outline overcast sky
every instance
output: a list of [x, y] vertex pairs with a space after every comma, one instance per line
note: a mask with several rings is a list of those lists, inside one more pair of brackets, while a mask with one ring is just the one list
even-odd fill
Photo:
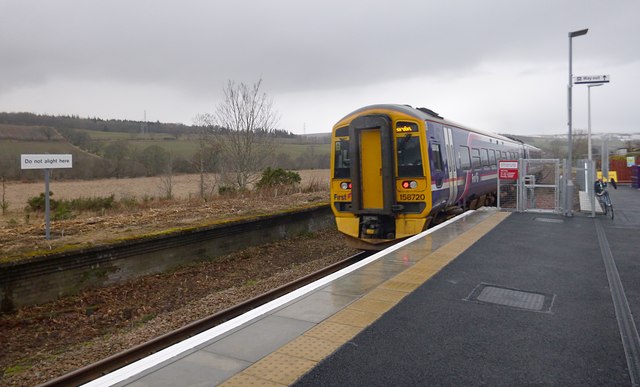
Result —
[[[517, 134], [559, 134], [567, 132], [568, 32], [588, 28], [588, 34], [573, 39], [573, 75], [611, 75], [611, 83], [592, 89], [592, 131], [597, 132], [640, 132], [640, 0], [595, 1], [583, 0], [402, 0], [384, 1], [342, 0], [219, 0], [215, 1], [117, 0], [0, 0], [0, 110], [138, 120], [146, 113], [148, 121], [179, 122], [190, 125], [197, 113], [213, 112], [229, 79], [250, 84], [260, 79], [280, 115], [280, 127], [298, 134], [326, 132], [343, 116], [360, 107], [378, 103], [397, 103], [427, 107], [454, 121], [489, 131]], [[574, 130], [587, 129], [587, 86], [573, 86]]]

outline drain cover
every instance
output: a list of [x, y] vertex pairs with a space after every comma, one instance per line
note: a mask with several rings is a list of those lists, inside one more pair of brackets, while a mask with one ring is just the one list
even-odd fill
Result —
[[495, 304], [508, 307], [513, 308], [538, 312], [549, 312], [555, 296], [536, 292], [531, 292], [513, 289], [486, 284], [479, 284], [466, 300], [471, 301], [488, 304]]
[[554, 223], [562, 223], [565, 221], [561, 219], [551, 218], [536, 218], [533, 220], [541, 222]]

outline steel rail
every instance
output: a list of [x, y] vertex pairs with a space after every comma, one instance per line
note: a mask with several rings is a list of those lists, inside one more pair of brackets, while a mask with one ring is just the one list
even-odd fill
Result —
[[286, 294], [355, 263], [375, 253], [375, 251], [364, 251], [334, 264], [272, 290], [262, 295], [252, 298], [237, 305], [191, 323], [185, 326], [97, 362], [51, 380], [40, 386], [77, 386], [89, 382], [113, 371], [186, 339], [216, 326]]

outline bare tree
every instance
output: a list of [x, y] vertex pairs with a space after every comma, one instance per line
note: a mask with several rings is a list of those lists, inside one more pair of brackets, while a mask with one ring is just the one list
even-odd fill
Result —
[[7, 208], [8, 210], [9, 204], [5, 199], [6, 189], [5, 182], [5, 178], [3, 175], [0, 179], [1, 179], [2, 185], [2, 197], [0, 203], [0, 208], [2, 209], [2, 213], [3, 217], [6, 213]]
[[165, 166], [165, 172], [160, 178], [161, 189], [163, 197], [167, 199], [173, 199], [173, 186], [174, 188], [173, 181], [173, 155], [169, 152], [169, 158]]
[[274, 139], [274, 132], [279, 119], [277, 112], [273, 108], [273, 103], [261, 89], [262, 79], [252, 85], [238, 84], [230, 80], [224, 90], [224, 101], [218, 105], [215, 114], [211, 117], [220, 129], [214, 133], [215, 140], [223, 154], [226, 162], [225, 169], [234, 176], [234, 184], [240, 189], [244, 189], [258, 178], [257, 172], [266, 167], [267, 161], [272, 154]]
[[208, 196], [208, 191], [212, 192], [216, 182], [210, 184], [211, 190], [207, 189], [206, 175], [213, 172], [218, 162], [218, 145], [211, 138], [214, 128], [210, 127], [213, 120], [211, 116], [205, 113], [196, 115], [193, 120], [194, 124], [198, 127], [197, 137], [198, 143], [198, 150], [192, 159], [192, 164], [194, 168], [200, 175], [199, 184], [199, 195], [202, 200]]
[[578, 129], [574, 131], [572, 141], [573, 139], [573, 159], [577, 159], [581, 157], [586, 159], [588, 152], [588, 144], [587, 133], [583, 130]]

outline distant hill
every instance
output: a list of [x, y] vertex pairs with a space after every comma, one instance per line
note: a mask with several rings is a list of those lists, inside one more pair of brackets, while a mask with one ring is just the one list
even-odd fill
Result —
[[[198, 133], [202, 129], [199, 127], [173, 123], [150, 122], [126, 120], [118, 120], [112, 119], [106, 120], [99, 118], [83, 118], [74, 115], [68, 116], [60, 116], [42, 115], [24, 112], [15, 113], [11, 112], [0, 112], [0, 124], [38, 126], [50, 127], [60, 129], [77, 129], [106, 132], [127, 133], [161, 133], [170, 134], [177, 137], [183, 135]], [[278, 137], [294, 137], [293, 133], [283, 130], [276, 130], [275, 133]]]
[[18, 113], [14, 113], [0, 112], [0, 124], [5, 124], [35, 126], [41, 126], [57, 128], [64, 128], [81, 129], [110, 132], [138, 133], [145, 131], [152, 133], [173, 133], [177, 132], [188, 133], [191, 131], [191, 127], [181, 124], [124, 120], [115, 120], [113, 119], [105, 120], [98, 118], [82, 118], [78, 116], [60, 116], [42, 115], [22, 112]]
[[[199, 162], [195, 162], [203, 148], [199, 141], [199, 133], [205, 128], [176, 124], [150, 123], [144, 127], [145, 132], [141, 134], [142, 121], [106, 120], [68, 116], [51, 116], [26, 113], [0, 113], [0, 176], [9, 179], [32, 179], [41, 178], [41, 171], [21, 171], [20, 166], [20, 154], [39, 153], [61, 153], [73, 155], [74, 168], [56, 170], [53, 178], [76, 179], [87, 179], [113, 177], [153, 176], [171, 171], [171, 173], [197, 173]], [[273, 148], [271, 166], [288, 169], [325, 169], [329, 167], [330, 136], [299, 136], [283, 131], [278, 131], [276, 144]], [[204, 149], [207, 154], [207, 171], [216, 172], [224, 163], [212, 143], [206, 143]], [[207, 131], [225, 130], [206, 127]]]
[[0, 124], [0, 140], [11, 140], [34, 141], [65, 141], [64, 137], [59, 134], [55, 129], [47, 126], [35, 126]]

